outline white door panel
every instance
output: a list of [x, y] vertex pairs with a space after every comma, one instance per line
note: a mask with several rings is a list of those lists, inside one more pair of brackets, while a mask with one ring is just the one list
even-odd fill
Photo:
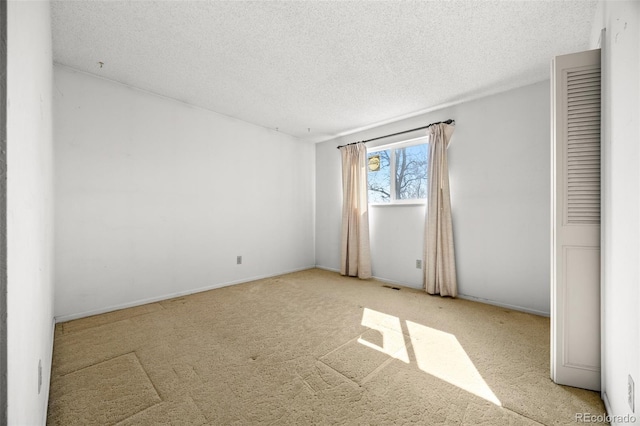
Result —
[[556, 57], [553, 62], [552, 71], [552, 263], [551, 289], [551, 377], [556, 383], [595, 390], [600, 390], [600, 140], [600, 49]]

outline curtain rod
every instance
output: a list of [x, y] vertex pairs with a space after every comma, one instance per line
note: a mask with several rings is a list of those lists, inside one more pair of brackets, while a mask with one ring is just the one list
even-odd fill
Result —
[[343, 145], [338, 146], [337, 149], [341, 148], [345, 146], [352, 145], [360, 143], [364, 143], [373, 141], [389, 137], [403, 134], [411, 132], [428, 128], [434, 125], [443, 123], [446, 124], [455, 124], [455, 120], [450, 119], [445, 121], [437, 122], [432, 123], [426, 126], [416, 128], [395, 133], [374, 138], [362, 141], [355, 142]]

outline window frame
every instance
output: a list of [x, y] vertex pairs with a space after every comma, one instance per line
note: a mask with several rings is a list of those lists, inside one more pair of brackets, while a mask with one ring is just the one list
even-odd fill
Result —
[[[394, 206], [425, 205], [427, 204], [427, 197], [423, 198], [405, 199], [395, 199], [395, 179], [394, 177], [396, 172], [395, 167], [395, 150], [420, 145], [427, 145], [427, 153], [429, 150], [429, 136], [427, 135], [417, 137], [381, 145], [372, 147], [371, 148], [367, 147], [367, 160], [371, 154], [378, 152], [388, 150], [390, 151], [389, 161], [390, 187], [390, 198], [389, 202], [368, 202], [368, 206]], [[367, 182], [367, 196], [369, 190]], [[428, 178], [428, 168], [427, 170], [427, 180]], [[369, 172], [367, 171], [367, 176]]]

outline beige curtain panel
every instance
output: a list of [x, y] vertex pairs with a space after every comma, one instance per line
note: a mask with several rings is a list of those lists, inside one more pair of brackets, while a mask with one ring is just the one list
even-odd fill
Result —
[[451, 211], [447, 149], [455, 126], [441, 123], [429, 127], [429, 160], [428, 201], [425, 230], [424, 288], [430, 294], [457, 297], [457, 284]]
[[341, 258], [341, 275], [356, 276], [363, 279], [371, 278], [371, 267], [368, 216], [367, 181], [367, 153], [364, 144], [360, 143], [341, 147], [342, 166], [343, 199], [342, 222]]

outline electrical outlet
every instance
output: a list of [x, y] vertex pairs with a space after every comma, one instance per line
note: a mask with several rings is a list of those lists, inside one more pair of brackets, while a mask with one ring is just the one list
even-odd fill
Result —
[[628, 403], [631, 409], [632, 413], [635, 412], [634, 403], [635, 399], [634, 390], [634, 383], [633, 379], [630, 374], [629, 376], [628, 374]]
[[238, 265], [242, 264], [242, 256], [237, 256], [237, 263]]
[[38, 368], [38, 394], [42, 393], [41, 392], [42, 382], [42, 363], [41, 359], [39, 359]]
[[416, 268], [418, 269], [422, 269], [422, 260], [418, 259], [416, 261]]

